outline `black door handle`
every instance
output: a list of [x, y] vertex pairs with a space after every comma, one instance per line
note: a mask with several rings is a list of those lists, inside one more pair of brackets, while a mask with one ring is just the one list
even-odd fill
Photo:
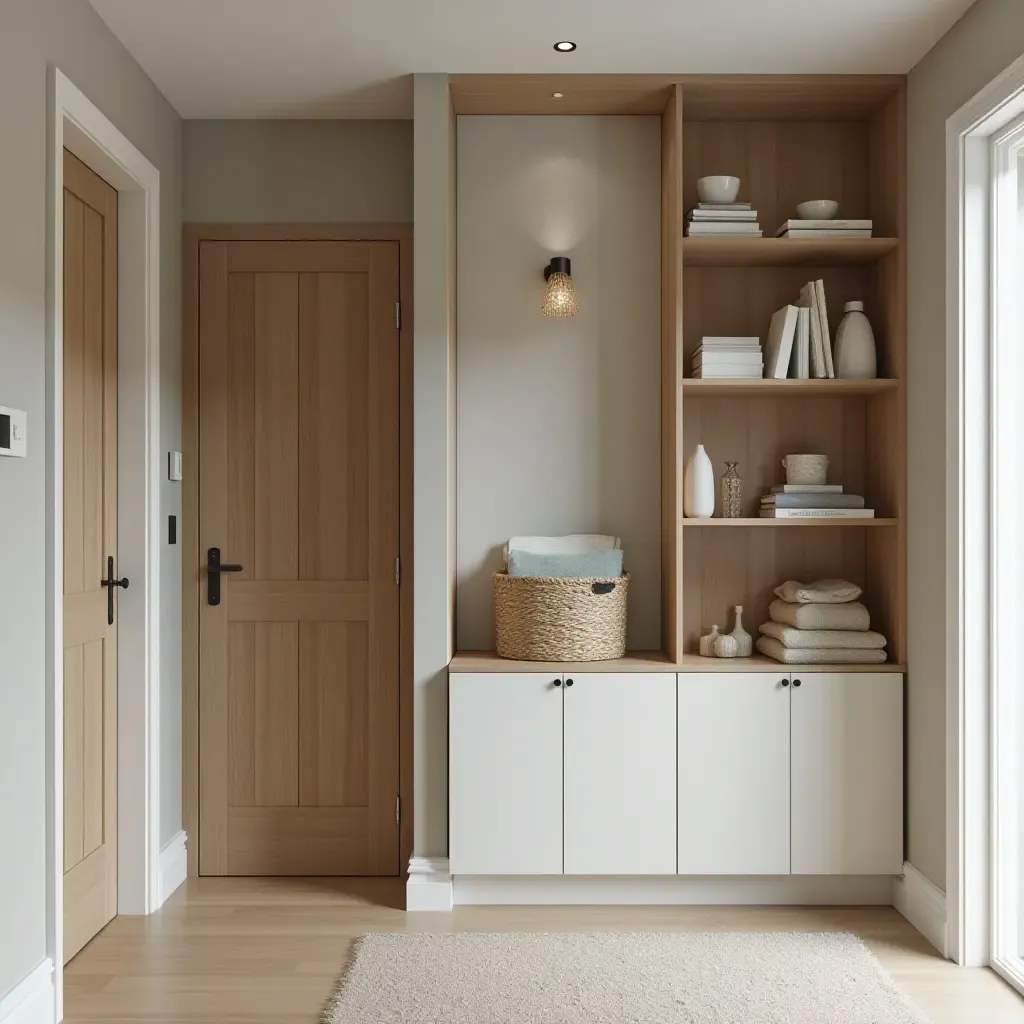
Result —
[[101, 585], [107, 588], [107, 619], [108, 625], [114, 624], [114, 588], [119, 587], [123, 589], [128, 589], [129, 585], [129, 578], [117, 579], [114, 576], [114, 560], [112, 556], [108, 556], [107, 563], [107, 578], [101, 581]]
[[221, 564], [221, 554], [219, 548], [213, 547], [208, 550], [207, 570], [208, 574], [207, 590], [208, 594], [208, 605], [215, 606], [221, 604], [221, 595], [220, 576], [224, 573], [243, 572], [243, 566], [239, 564]]

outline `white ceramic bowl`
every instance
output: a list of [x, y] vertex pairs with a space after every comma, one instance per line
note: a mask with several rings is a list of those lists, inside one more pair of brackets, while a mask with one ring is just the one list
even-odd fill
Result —
[[728, 175], [712, 175], [699, 178], [697, 184], [698, 194], [700, 201], [711, 203], [731, 203], [736, 201], [739, 192], [740, 182], [739, 177]]
[[786, 472], [786, 483], [792, 485], [822, 485], [826, 483], [829, 460], [827, 456], [819, 454], [792, 454], [786, 456], [782, 461], [782, 465]]
[[838, 202], [833, 200], [814, 200], [801, 203], [796, 206], [799, 219], [810, 220], [829, 220], [835, 217], [838, 210]]

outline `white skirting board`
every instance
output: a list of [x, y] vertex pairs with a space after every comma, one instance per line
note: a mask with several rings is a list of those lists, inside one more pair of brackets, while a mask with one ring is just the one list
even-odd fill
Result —
[[453, 894], [452, 880], [449, 870], [449, 863], [447, 858], [414, 857], [410, 859], [407, 884], [407, 911], [413, 912], [428, 911], [451, 911]]
[[944, 957], [948, 957], [946, 894], [910, 863], [905, 862], [903, 876], [893, 882], [892, 904]]
[[0, 1024], [54, 1024], [55, 1006], [55, 996], [53, 982], [53, 962], [49, 958], [42, 962], [8, 993], [0, 999]]
[[161, 849], [159, 863], [159, 896], [156, 909], [163, 905], [170, 895], [187, 880], [187, 837], [185, 831], [180, 831]]

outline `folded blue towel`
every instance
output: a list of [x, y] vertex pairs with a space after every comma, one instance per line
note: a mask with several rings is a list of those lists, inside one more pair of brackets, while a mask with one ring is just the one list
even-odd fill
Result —
[[510, 551], [508, 557], [508, 574], [512, 577], [542, 577], [618, 579], [622, 574], [623, 554], [621, 549], [609, 550], [598, 550], [575, 554], [561, 554], [539, 553], [517, 550]]

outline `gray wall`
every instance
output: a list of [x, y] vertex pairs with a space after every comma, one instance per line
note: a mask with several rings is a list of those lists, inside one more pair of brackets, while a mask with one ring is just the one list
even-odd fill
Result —
[[[466, 117], [458, 118], [458, 223], [457, 640], [461, 650], [494, 649], [492, 574], [502, 566], [501, 547], [516, 534], [606, 533], [621, 537], [630, 573], [628, 644], [633, 649], [660, 649], [660, 117]], [[542, 270], [552, 255], [569, 255], [582, 307], [578, 316], [557, 321], [541, 314]]]
[[946, 567], [945, 524], [946, 474], [954, 469], [945, 465], [945, 405], [947, 368], [944, 363], [946, 219], [945, 120], [1024, 52], [1024, 4], [1019, 0], [978, 0], [910, 73], [908, 87], [908, 467], [908, 597], [909, 601], [908, 752], [908, 859], [935, 883], [945, 889], [945, 589]]
[[[4, 527], [0, 540], [0, 575], [7, 600], [0, 621], [0, 910], [0, 996], [7, 992], [46, 956], [45, 639], [45, 283], [47, 230], [47, 65], [56, 64], [160, 170], [162, 205], [162, 448], [180, 448], [179, 366], [180, 362], [180, 120], [85, 0], [4, 0], [0, 6], [0, 121], [4, 131], [0, 166], [0, 402], [28, 410], [29, 456], [24, 460], [0, 459], [0, 498]], [[181, 575], [177, 549], [165, 549], [161, 567], [165, 616], [162, 649], [162, 745], [169, 758], [164, 770], [162, 833], [168, 839], [180, 826], [180, 637], [178, 631]], [[161, 490], [165, 513], [180, 511], [178, 489], [168, 484]]]
[[413, 213], [413, 130], [411, 121], [253, 121], [195, 121], [184, 124], [183, 195], [184, 221], [213, 223], [411, 222]]

